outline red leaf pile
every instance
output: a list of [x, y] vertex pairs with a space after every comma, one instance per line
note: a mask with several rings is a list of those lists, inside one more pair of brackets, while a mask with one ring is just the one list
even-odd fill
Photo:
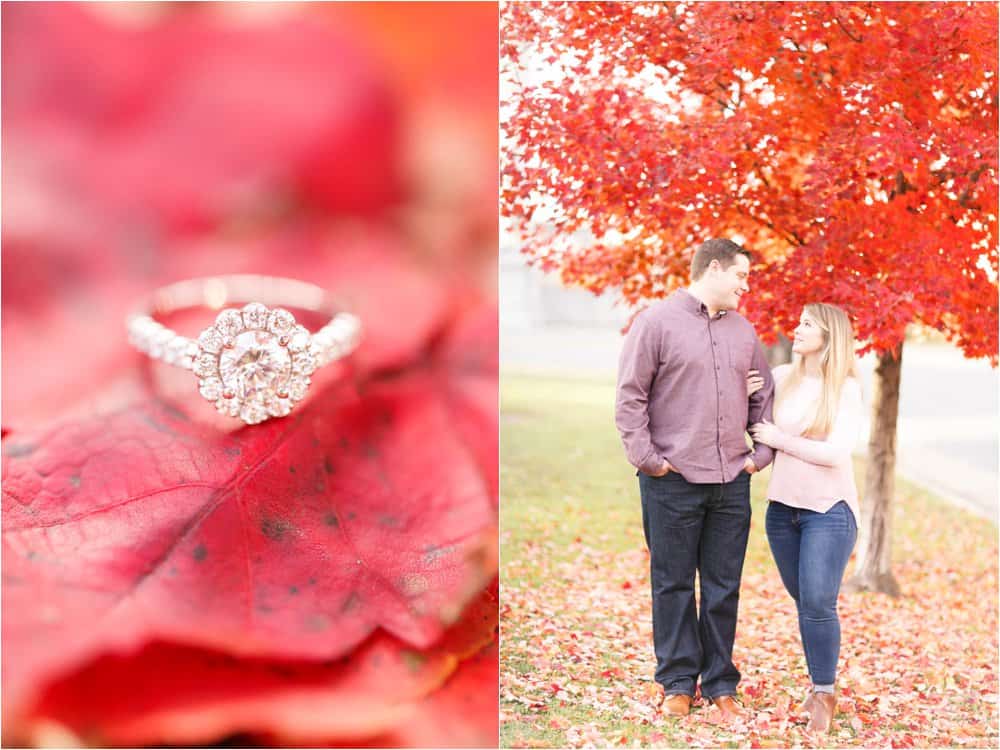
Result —
[[[541, 538], [535, 546], [505, 544], [505, 561], [501, 612], [504, 646], [501, 680], [501, 721], [512, 742], [523, 747], [537, 737], [546, 746], [601, 747], [638, 742], [643, 746], [683, 744], [688, 747], [768, 747], [823, 746], [806, 735], [804, 719], [797, 710], [808, 684], [794, 609], [770, 560], [751, 566], [742, 581], [735, 659], [743, 677], [738, 689], [753, 718], [744, 726], [726, 726], [714, 721], [714, 712], [701, 700], [686, 720], [671, 720], [657, 711], [663, 692], [650, 680], [655, 667], [649, 611], [648, 559], [642, 550], [624, 554], [578, 545], [562, 554]], [[838, 713], [829, 745], [840, 747], [993, 747], [997, 740], [997, 547], [975, 536], [976, 564], [958, 574], [954, 554], [934, 559], [917, 550], [913, 561], [897, 566], [909, 582], [903, 599], [893, 601], [881, 595], [841, 595], [840, 614], [843, 638], [839, 675]], [[537, 576], [551, 582], [540, 597], [538, 589], [517, 583]], [[618, 574], [637, 577], [637, 586], [625, 591], [613, 581]], [[601, 668], [608, 659], [622, 666], [615, 673]], [[935, 533], [935, 553], [945, 533]]]
[[[683, 719], [668, 718], [658, 710], [663, 690], [654, 683], [648, 553], [644, 547], [639, 510], [614, 505], [602, 516], [581, 509], [552, 529], [534, 523], [528, 541], [514, 542], [504, 531], [501, 616], [504, 648], [501, 669], [501, 721], [505, 743], [513, 746], [582, 747], [638, 746], [731, 747], [996, 747], [998, 738], [998, 553], [996, 528], [955, 508], [906, 491], [895, 509], [895, 571], [904, 589], [901, 598], [842, 592], [839, 603], [842, 639], [838, 676], [838, 711], [830, 738], [809, 737], [799, 706], [809, 685], [793, 601], [784, 589], [764, 538], [761, 508], [756, 508], [741, 588], [734, 662], [743, 675], [738, 689], [751, 718], [743, 725], [724, 725], [703, 699], [696, 700], [691, 715]], [[613, 550], [603, 529], [625, 527], [634, 544], [630, 551]], [[561, 541], [565, 526], [584, 525], [593, 532], [587, 543]]]
[[[460, 272], [420, 261], [413, 236], [390, 217], [420, 196], [403, 197], [402, 111], [377, 61], [318, 13], [249, 24], [197, 6], [125, 26], [77, 6], [4, 6], [4, 184], [3, 303], [3, 638], [4, 742], [39, 744], [68, 741], [99, 745], [204, 744], [237, 737], [247, 744], [496, 744], [496, 307], [466, 266]], [[349, 361], [317, 372], [305, 401], [288, 418], [239, 427], [201, 400], [191, 374], [148, 361], [125, 344], [124, 316], [147, 292], [173, 279], [239, 271], [299, 276], [332, 290], [361, 315], [364, 343]], [[436, 216], [441, 229], [469, 239], [460, 214]], [[190, 336], [206, 322], [181, 313], [170, 323]]]

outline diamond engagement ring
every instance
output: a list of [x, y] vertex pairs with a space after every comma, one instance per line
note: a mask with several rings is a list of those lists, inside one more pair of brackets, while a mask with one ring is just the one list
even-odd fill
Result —
[[[199, 393], [222, 413], [253, 425], [288, 413], [306, 394], [312, 373], [319, 367], [346, 356], [358, 346], [361, 324], [356, 316], [338, 309], [329, 294], [318, 286], [297, 280], [257, 275], [232, 275], [182, 281], [158, 289], [142, 309], [129, 315], [126, 321], [130, 343], [151, 357], [194, 372], [199, 380]], [[213, 325], [205, 329], [196, 340], [180, 335], [154, 318], [190, 307], [221, 309]], [[278, 304], [333, 316], [314, 334], [298, 323], [293, 315]], [[246, 306], [222, 308], [244, 302]]]

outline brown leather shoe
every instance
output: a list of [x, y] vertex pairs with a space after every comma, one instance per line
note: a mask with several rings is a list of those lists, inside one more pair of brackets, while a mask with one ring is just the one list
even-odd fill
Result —
[[712, 699], [712, 703], [717, 707], [722, 717], [727, 721], [740, 720], [746, 720], [747, 716], [747, 712], [737, 701], [732, 695], [726, 695]]
[[685, 694], [666, 695], [660, 709], [665, 715], [672, 716], [687, 716], [690, 710], [692, 698]]
[[806, 729], [810, 732], [821, 734], [829, 733], [836, 710], [836, 697], [829, 693], [814, 693], [813, 698], [809, 706], [809, 720]]

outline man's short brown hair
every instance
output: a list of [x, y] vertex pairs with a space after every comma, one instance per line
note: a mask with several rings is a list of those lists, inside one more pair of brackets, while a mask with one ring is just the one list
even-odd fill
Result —
[[743, 255], [752, 263], [752, 256], [750, 252], [731, 240], [720, 238], [714, 238], [704, 242], [696, 249], [691, 262], [691, 281], [697, 281], [704, 273], [713, 260], [718, 260], [722, 268], [726, 269], [734, 263], [737, 255]]

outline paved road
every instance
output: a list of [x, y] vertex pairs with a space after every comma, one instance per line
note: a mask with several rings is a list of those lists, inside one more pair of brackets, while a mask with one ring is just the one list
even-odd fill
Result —
[[[985, 362], [965, 359], [957, 349], [943, 345], [909, 343], [904, 350], [897, 451], [899, 473], [996, 523], [998, 519], [998, 477], [1000, 473], [1000, 440], [998, 436], [998, 373]], [[613, 330], [563, 326], [527, 330], [507, 327], [501, 329], [501, 368], [503, 372], [558, 374], [596, 379], [614, 380], [621, 337]], [[867, 393], [870, 397], [874, 358], [865, 356], [860, 363]]]

